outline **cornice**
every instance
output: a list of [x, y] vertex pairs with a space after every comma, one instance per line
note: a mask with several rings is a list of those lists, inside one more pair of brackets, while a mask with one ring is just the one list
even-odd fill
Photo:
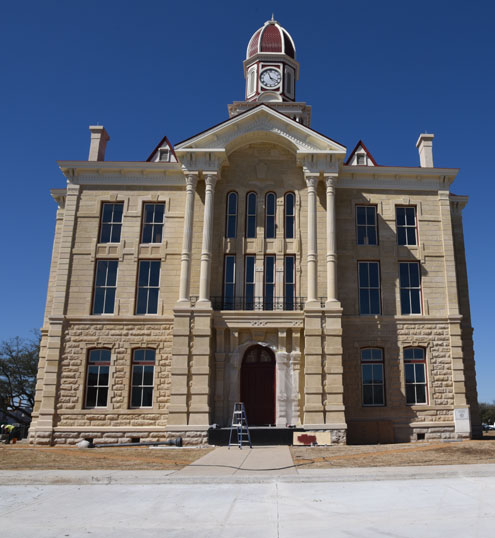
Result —
[[453, 182], [460, 169], [446, 168], [397, 167], [387, 166], [359, 167], [343, 166], [340, 171], [338, 185], [339, 188], [361, 188], [376, 189], [399, 190], [430, 190], [434, 191], [443, 190], [448, 190]]
[[68, 181], [73, 184], [88, 185], [126, 185], [130, 184], [143, 185], [151, 185], [184, 186], [184, 176], [180, 163], [146, 162], [111, 161], [57, 161], [60, 169]]

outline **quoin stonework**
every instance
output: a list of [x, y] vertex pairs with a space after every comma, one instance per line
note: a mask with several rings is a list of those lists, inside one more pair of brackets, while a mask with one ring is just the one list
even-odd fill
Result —
[[41, 444], [74, 444], [84, 437], [108, 443], [167, 439], [180, 436], [189, 444], [206, 443], [212, 426], [228, 427], [234, 402], [244, 401], [250, 426], [283, 430], [292, 427], [309, 432], [325, 433], [333, 443], [366, 443], [468, 438], [480, 434], [462, 220], [462, 211], [468, 199], [450, 192], [458, 169], [433, 167], [433, 134], [421, 134], [417, 141], [420, 167], [381, 166], [361, 140], [351, 152], [336, 141], [311, 129], [311, 106], [295, 100], [299, 69], [293, 37], [272, 19], [250, 38], [244, 63], [246, 98], [228, 105], [229, 119], [173, 146], [165, 136], [143, 162], [104, 161], [109, 136], [103, 126], [91, 126], [89, 161], [59, 161], [68, 187], [51, 191], [58, 207], [42, 340], [31, 443]]

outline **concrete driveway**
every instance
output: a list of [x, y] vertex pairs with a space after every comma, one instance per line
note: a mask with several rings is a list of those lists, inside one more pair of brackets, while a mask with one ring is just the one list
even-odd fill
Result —
[[0, 473], [0, 527], [2, 536], [47, 538], [70, 537], [140, 538], [209, 537], [277, 537], [384, 537], [492, 537], [495, 533], [495, 465], [467, 465], [463, 466], [312, 470], [297, 469], [294, 473], [252, 472], [214, 474], [144, 471], [21, 471]]

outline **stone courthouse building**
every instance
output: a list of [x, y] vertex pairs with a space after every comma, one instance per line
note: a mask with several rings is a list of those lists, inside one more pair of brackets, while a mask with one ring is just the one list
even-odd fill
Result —
[[244, 67], [246, 82], [245, 100], [228, 105], [229, 118], [173, 146], [165, 136], [145, 161], [104, 161], [108, 134], [102, 126], [91, 126], [89, 161], [59, 161], [68, 187], [51, 191], [58, 206], [31, 437], [33, 444], [74, 443], [84, 437], [120, 442], [181, 437], [188, 443], [206, 442], [210, 428], [229, 426], [234, 402], [244, 401], [250, 426], [323, 432], [335, 443], [399, 442], [443, 438], [467, 438], [480, 432], [462, 222], [467, 197], [450, 193], [458, 169], [433, 167], [433, 134], [421, 134], [417, 141], [420, 167], [381, 166], [361, 141], [350, 154], [342, 144], [310, 128], [311, 106], [295, 100], [299, 69], [292, 36], [274, 20], [269, 20], [249, 41]]

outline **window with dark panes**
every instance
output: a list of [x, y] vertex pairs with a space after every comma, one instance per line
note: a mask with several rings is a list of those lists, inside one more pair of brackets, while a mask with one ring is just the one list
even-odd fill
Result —
[[235, 310], [235, 273], [236, 259], [235, 255], [225, 255], [224, 270], [224, 282], [223, 309], [228, 310]]
[[132, 366], [131, 402], [131, 407], [135, 408], [144, 407], [152, 407], [153, 403], [154, 372], [155, 364], [155, 349], [137, 349], [133, 351]]
[[385, 405], [384, 381], [383, 360], [383, 351], [379, 348], [367, 348], [361, 350], [362, 389], [362, 398], [363, 406], [381, 406]]
[[97, 260], [96, 266], [94, 292], [92, 314], [113, 314], [115, 301], [118, 261], [116, 260]]
[[88, 361], [85, 408], [107, 407], [109, 384], [109, 373], [111, 358], [111, 351], [108, 349], [91, 349], [88, 355]]
[[381, 310], [380, 305], [380, 285], [379, 262], [358, 262], [359, 276], [359, 300], [360, 314], [370, 315], [379, 314]]
[[421, 314], [421, 290], [420, 267], [419, 263], [415, 262], [399, 262], [400, 282], [400, 290], [401, 314]]
[[165, 203], [144, 203], [141, 243], [161, 243], [163, 239], [164, 216], [165, 212]]
[[139, 265], [138, 280], [137, 299], [136, 314], [156, 314], [158, 310], [158, 303], [160, 276], [160, 261], [152, 260], [140, 260]]
[[422, 348], [404, 348], [404, 355], [405, 382], [406, 398], [406, 403], [410, 405], [421, 404], [427, 404], [426, 364], [425, 350]]
[[269, 239], [276, 237], [276, 196], [274, 192], [270, 192], [266, 194], [265, 205], [265, 237]]
[[251, 192], [247, 194], [246, 203], [246, 238], [256, 238], [256, 222], [257, 196], [255, 192]]
[[269, 256], [265, 256], [264, 271], [264, 310], [274, 310], [275, 281], [275, 262], [276, 258], [272, 255], [267, 255]]
[[357, 238], [357, 245], [377, 245], [378, 243], [377, 225], [376, 206], [356, 206], [356, 216]]
[[397, 237], [398, 245], [403, 245], [408, 246], [417, 244], [417, 234], [416, 211], [415, 207], [409, 206], [411, 207], [396, 207], [396, 217]]
[[101, 217], [99, 243], [120, 243], [123, 212], [123, 202], [120, 203], [103, 203]]
[[284, 261], [284, 310], [295, 310], [295, 256], [285, 256]]
[[237, 230], [237, 216], [238, 198], [237, 193], [233, 192], [229, 192], [227, 196], [226, 226], [225, 234], [226, 238], [235, 238]]
[[286, 239], [293, 239], [295, 236], [295, 197], [294, 193], [287, 193], [285, 196], [284, 212], [285, 214], [285, 227], [284, 234]]
[[245, 256], [245, 278], [244, 287], [245, 291], [244, 296], [244, 308], [247, 310], [253, 310], [255, 302], [255, 266], [256, 256]]

